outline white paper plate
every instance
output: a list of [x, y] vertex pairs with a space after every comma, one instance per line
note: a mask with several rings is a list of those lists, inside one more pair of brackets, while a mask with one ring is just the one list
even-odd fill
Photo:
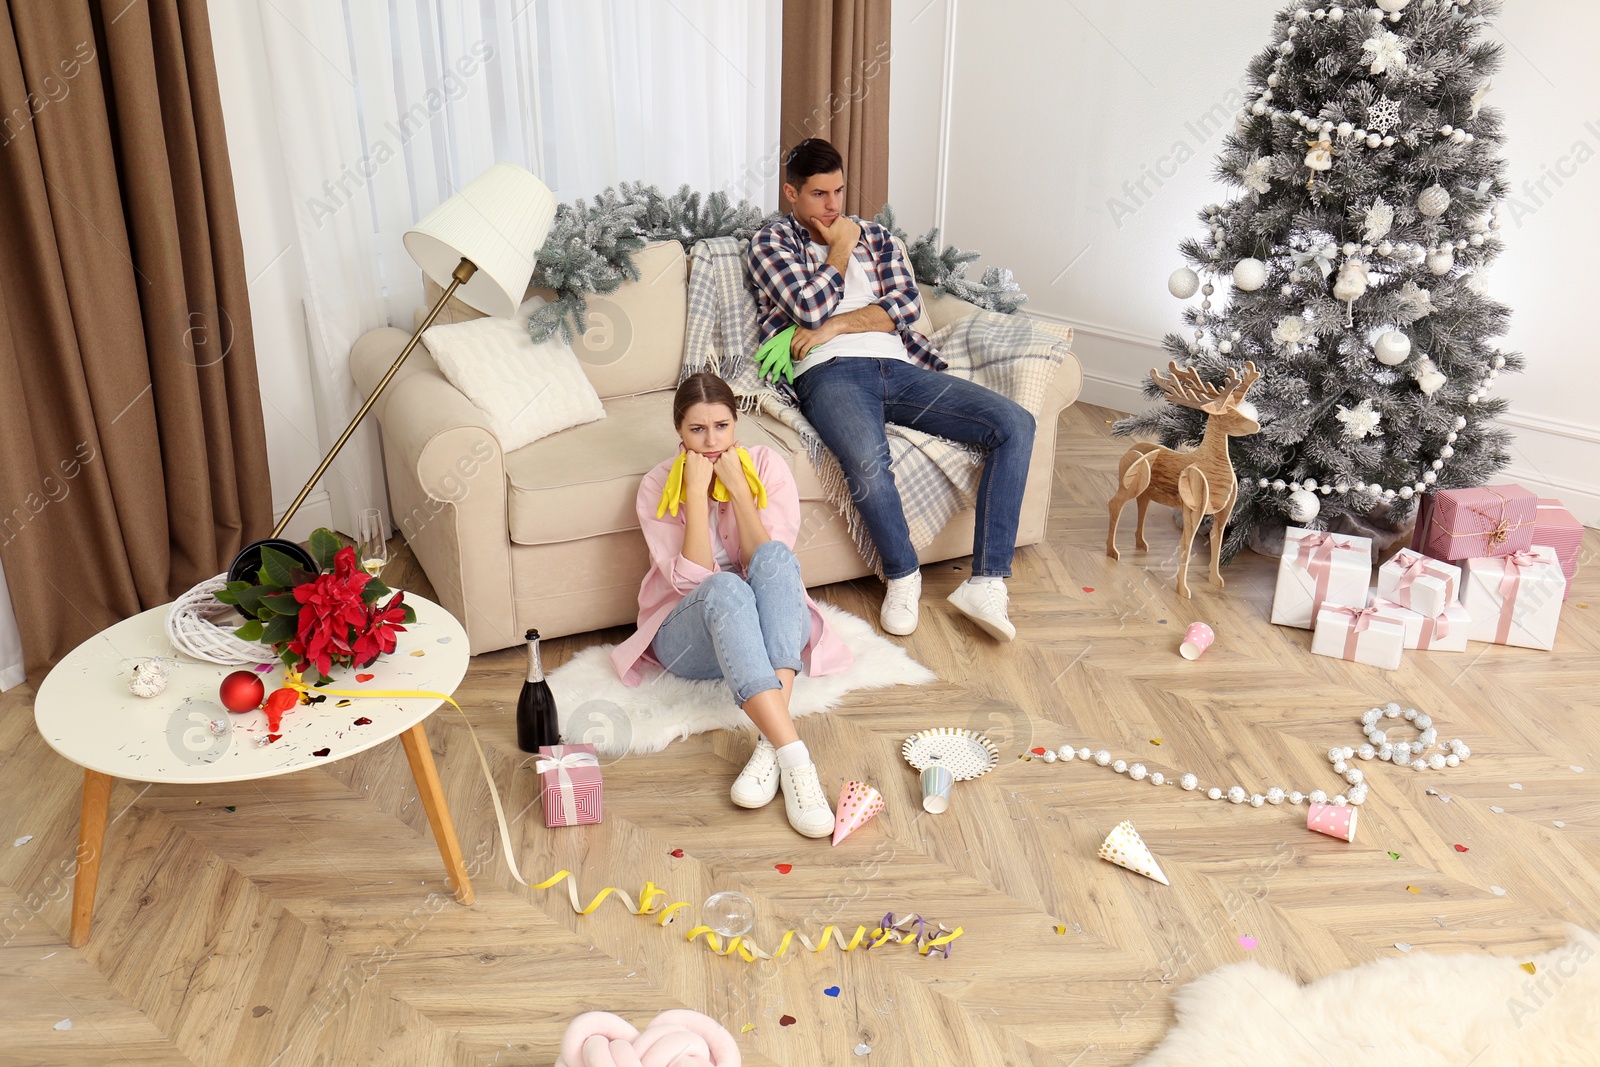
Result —
[[902, 754], [907, 763], [919, 771], [934, 765], [942, 765], [949, 768], [955, 781], [969, 780], [982, 776], [998, 764], [999, 750], [986, 736], [969, 729], [947, 727], [922, 731], [907, 738], [902, 747]]

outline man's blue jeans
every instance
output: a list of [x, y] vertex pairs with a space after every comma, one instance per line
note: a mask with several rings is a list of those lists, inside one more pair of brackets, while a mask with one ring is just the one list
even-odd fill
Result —
[[837, 357], [798, 376], [794, 384], [802, 411], [841, 463], [855, 504], [879, 551], [886, 579], [904, 578], [919, 569], [892, 469], [884, 424], [889, 422], [989, 450], [977, 492], [972, 575], [1009, 577], [1035, 431], [1035, 418], [1014, 401], [971, 381], [888, 358]]

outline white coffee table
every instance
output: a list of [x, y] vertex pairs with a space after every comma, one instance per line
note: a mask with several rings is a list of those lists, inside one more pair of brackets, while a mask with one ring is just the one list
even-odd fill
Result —
[[[216, 784], [265, 778], [327, 764], [400, 736], [458, 902], [470, 905], [474, 895], [422, 724], [443, 702], [437, 698], [328, 698], [322, 703], [295, 707], [283, 716], [277, 742], [257, 743], [268, 736], [264, 711], [231, 714], [218, 703], [219, 682], [236, 668], [212, 665], [176, 653], [164, 633], [164, 605], [117, 623], [76, 647], [48, 673], [35, 699], [35, 722], [44, 739], [61, 755], [85, 768], [70, 941], [77, 948], [88, 942], [113, 778], [167, 784]], [[458, 621], [440, 606], [408, 592], [418, 620], [398, 636], [397, 650], [361, 672], [336, 669], [330, 688], [353, 690], [412, 690], [451, 694], [464, 676], [470, 656], [468, 638]], [[128, 689], [132, 661], [154, 655], [176, 658], [166, 689], [153, 699], [134, 697]], [[269, 692], [282, 681], [281, 664], [260, 676]], [[209, 724], [221, 719], [220, 735]]]

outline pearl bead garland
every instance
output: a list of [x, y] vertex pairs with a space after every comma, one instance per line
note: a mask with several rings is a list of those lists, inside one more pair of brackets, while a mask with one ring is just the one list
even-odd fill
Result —
[[[1208, 799], [1259, 808], [1268, 805], [1279, 806], [1286, 802], [1297, 806], [1305, 802], [1360, 806], [1367, 799], [1369, 790], [1365, 772], [1350, 761], [1379, 759], [1420, 771], [1454, 768], [1471, 756], [1470, 748], [1458, 738], [1442, 744], [1431, 716], [1392, 702], [1363, 712], [1358, 721], [1367, 740], [1358, 746], [1332, 746], [1324, 753], [1334, 772], [1341, 776], [1349, 789], [1331, 796], [1322, 788], [1305, 793], [1273, 785], [1262, 793], [1249, 793], [1241, 785], [1206, 787], [1203, 792]], [[1172, 778], [1159, 771], [1151, 771], [1142, 763], [1113, 759], [1109, 750], [1062, 745], [1056, 752], [1047, 750], [1041, 758], [1046, 762], [1090, 759], [1136, 781], [1147, 780], [1157, 788], [1170, 782], [1188, 793], [1200, 790], [1200, 779], [1191, 771]], [[1403, 719], [1419, 731], [1416, 740], [1402, 741], [1390, 737], [1400, 724], [1384, 725], [1386, 720]], [[1441, 751], [1429, 751], [1440, 745]]]

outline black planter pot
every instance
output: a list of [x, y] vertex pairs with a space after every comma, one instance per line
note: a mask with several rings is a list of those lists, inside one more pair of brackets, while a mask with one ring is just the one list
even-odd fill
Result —
[[319, 570], [309, 552], [296, 543], [282, 538], [268, 538], [250, 543], [236, 556], [228, 572], [228, 581], [244, 580], [254, 582], [261, 566], [262, 548], [270, 547], [293, 559], [306, 570], [314, 574]]

